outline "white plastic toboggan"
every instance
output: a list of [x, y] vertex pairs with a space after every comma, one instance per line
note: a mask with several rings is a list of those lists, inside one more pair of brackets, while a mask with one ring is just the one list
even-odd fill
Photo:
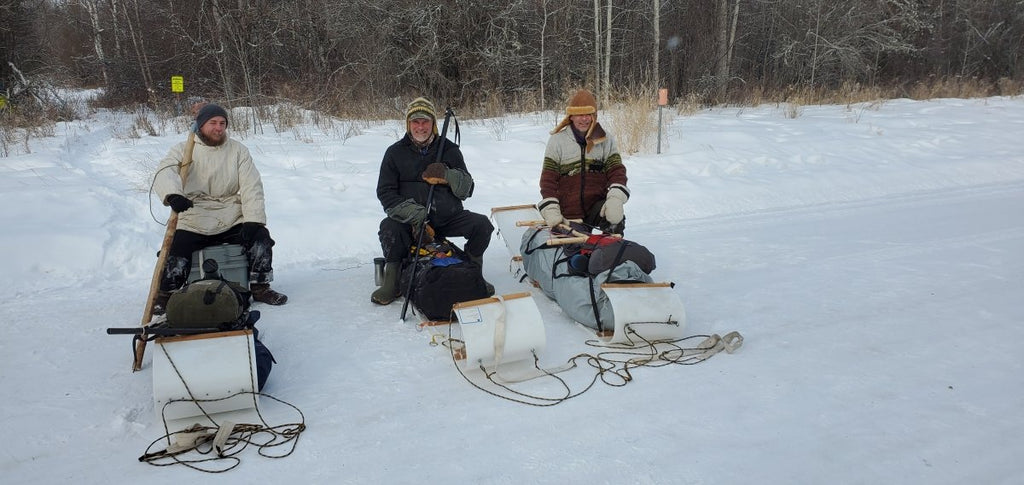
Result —
[[542, 351], [546, 343], [546, 337], [542, 319], [536, 305], [529, 292], [523, 292], [458, 303], [453, 306], [453, 311], [457, 316], [464, 344], [464, 354], [457, 352], [456, 357], [465, 368], [495, 367], [501, 364], [532, 358], [534, 354]]
[[153, 355], [153, 391], [157, 420], [180, 420], [197, 416], [212, 415], [243, 410], [254, 409], [257, 405], [256, 385], [257, 381], [254, 341], [251, 329], [185, 336], [160, 338], [155, 341], [157, 347]]
[[[615, 318], [613, 331], [597, 334], [603, 342], [618, 344], [636, 344], [645, 339], [651, 341], [683, 338], [685, 328], [685, 310], [681, 300], [672, 287], [672, 283], [623, 284], [607, 283], [602, 285], [602, 289], [609, 299]], [[520, 247], [523, 236], [529, 228], [528, 222], [543, 223], [541, 214], [532, 204], [491, 208], [491, 217], [511, 257], [510, 270], [517, 279], [525, 274]]]
[[681, 301], [670, 283], [639, 283], [635, 284], [605, 283], [601, 287], [609, 299], [614, 313], [614, 331], [610, 336], [599, 335], [605, 342], [619, 344], [638, 344], [642, 338], [649, 341], [658, 340], [672, 340], [684, 337], [685, 323], [685, 310]]

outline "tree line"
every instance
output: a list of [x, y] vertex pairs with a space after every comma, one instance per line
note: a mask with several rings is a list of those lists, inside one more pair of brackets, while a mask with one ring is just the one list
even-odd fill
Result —
[[794, 88], [834, 90], [847, 83], [889, 87], [928, 79], [1020, 80], [1024, 71], [1024, 2], [1017, 0], [58, 0], [0, 0], [0, 47], [4, 60], [0, 75], [9, 96], [20, 75], [57, 79], [75, 86], [102, 86], [107, 103], [153, 102], [169, 97], [171, 76], [184, 76], [187, 94], [242, 105], [257, 105], [269, 98], [290, 98], [330, 112], [349, 113], [368, 103], [399, 106], [401, 100], [423, 94], [457, 106], [492, 106], [512, 110], [560, 107], [569, 91], [585, 85], [604, 99], [619, 90], [668, 88], [672, 98], [688, 96], [706, 103], [724, 103], [756, 92], [781, 93]]

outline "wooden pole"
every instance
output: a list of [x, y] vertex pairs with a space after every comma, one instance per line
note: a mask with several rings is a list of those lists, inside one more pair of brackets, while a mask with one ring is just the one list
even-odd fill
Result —
[[[141, 322], [142, 327], [150, 323], [152, 316], [154, 301], [159, 289], [161, 274], [165, 265], [168, 251], [176, 229], [178, 217], [178, 213], [172, 210], [167, 222], [164, 236], [156, 265], [152, 276], [150, 289]], [[195, 143], [195, 134], [193, 130], [189, 135], [184, 149], [183, 158], [179, 166], [179, 172], [183, 191], [187, 179], [192, 159], [192, 154]], [[133, 371], [139, 371], [142, 367], [147, 340], [141, 338], [136, 340], [133, 367]]]

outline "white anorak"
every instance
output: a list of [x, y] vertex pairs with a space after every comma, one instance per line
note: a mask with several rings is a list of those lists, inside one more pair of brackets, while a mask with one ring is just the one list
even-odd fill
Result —
[[166, 196], [173, 194], [183, 195], [193, 202], [193, 207], [179, 214], [177, 228], [205, 235], [219, 234], [238, 224], [245, 222], [266, 223], [264, 191], [260, 175], [252, 160], [249, 150], [242, 144], [232, 139], [225, 133], [225, 142], [218, 146], [208, 146], [196, 135], [191, 165], [183, 188], [178, 166], [183, 158], [186, 142], [177, 143], [161, 162], [154, 180], [154, 189], [166, 206]]

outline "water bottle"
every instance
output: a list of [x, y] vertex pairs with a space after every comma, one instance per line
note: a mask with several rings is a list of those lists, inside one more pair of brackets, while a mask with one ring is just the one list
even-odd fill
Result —
[[385, 258], [381, 257], [377, 257], [373, 259], [374, 267], [374, 280], [376, 286], [381, 286], [383, 282], [384, 276]]

